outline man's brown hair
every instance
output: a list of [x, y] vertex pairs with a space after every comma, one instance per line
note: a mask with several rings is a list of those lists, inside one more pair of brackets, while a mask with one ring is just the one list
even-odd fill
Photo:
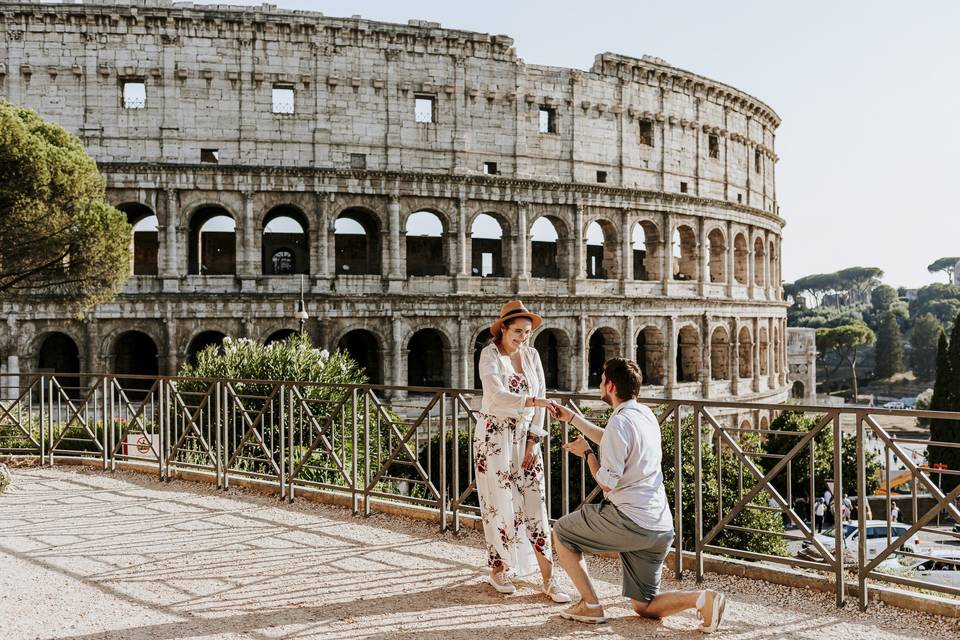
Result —
[[637, 398], [642, 382], [642, 373], [637, 363], [632, 360], [617, 357], [606, 360], [603, 371], [606, 381], [611, 382], [615, 385], [617, 397], [623, 401]]

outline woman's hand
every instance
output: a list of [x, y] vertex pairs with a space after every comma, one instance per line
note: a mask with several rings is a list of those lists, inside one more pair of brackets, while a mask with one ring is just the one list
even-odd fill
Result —
[[525, 455], [521, 466], [526, 470], [530, 470], [535, 467], [539, 459], [539, 453], [537, 447], [537, 442], [532, 440], [528, 439], [526, 443]]

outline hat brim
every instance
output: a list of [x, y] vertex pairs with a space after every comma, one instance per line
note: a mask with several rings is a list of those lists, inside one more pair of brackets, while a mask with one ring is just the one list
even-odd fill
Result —
[[[532, 312], [516, 313], [505, 320], [513, 320], [519, 318], [528, 318], [532, 323], [532, 331], [537, 329], [543, 324], [543, 318], [537, 314]], [[490, 325], [490, 331], [492, 336], [497, 336], [502, 329], [505, 319], [498, 319]]]

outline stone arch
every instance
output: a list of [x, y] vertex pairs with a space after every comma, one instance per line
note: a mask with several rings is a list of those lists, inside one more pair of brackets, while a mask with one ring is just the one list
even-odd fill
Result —
[[761, 376], [765, 376], [769, 374], [769, 362], [768, 364], [769, 348], [768, 333], [766, 327], [761, 326], [758, 331], [759, 367], [759, 373]]
[[452, 367], [450, 362], [451, 344], [449, 337], [440, 329], [433, 327], [425, 327], [413, 331], [405, 343], [408, 352], [407, 363], [407, 386], [428, 387], [449, 387]]
[[765, 286], [765, 276], [764, 272], [765, 262], [765, 245], [762, 237], [756, 236], [754, 243], [754, 282], [755, 286]]
[[684, 224], [680, 224], [674, 229], [672, 241], [674, 280], [682, 280], [693, 281], [697, 280], [697, 245], [696, 234], [691, 226]]
[[505, 217], [497, 213], [484, 211], [476, 214], [472, 219], [469, 230], [471, 241], [471, 275], [482, 277], [503, 277], [507, 275], [505, 254], [509, 225]]
[[734, 278], [737, 284], [744, 285], [749, 284], [748, 279], [748, 266], [749, 252], [745, 236], [742, 232], [735, 235], [734, 246]]
[[738, 436], [738, 440], [739, 439], [744, 437], [744, 432], [750, 431], [753, 429], [751, 420], [747, 418], [740, 421], [739, 428], [741, 432]]
[[154, 276], [158, 274], [159, 238], [159, 217], [149, 206], [137, 202], [115, 205], [117, 209], [126, 214], [128, 223], [133, 227], [131, 251], [131, 271], [133, 275]]
[[[156, 377], [159, 373], [159, 351], [156, 340], [145, 332], [133, 329], [122, 332], [113, 340], [109, 359], [112, 363], [111, 372], [121, 376], [126, 375]], [[122, 378], [118, 380], [122, 387], [130, 392], [128, 396], [131, 400], [142, 399], [144, 395], [135, 393], [149, 389], [154, 383], [154, 379], [148, 378]]]
[[774, 365], [774, 372], [780, 374], [782, 369], [781, 352], [781, 340], [779, 327], [775, 325], [773, 332], [774, 345], [773, 346], [774, 351], [773, 355]]
[[196, 275], [232, 275], [236, 273], [236, 219], [230, 211], [221, 205], [203, 205], [194, 209], [189, 218], [188, 273]]
[[606, 359], [618, 356], [623, 352], [620, 333], [616, 329], [609, 327], [599, 327], [592, 332], [588, 339], [587, 370], [587, 383], [589, 388], [598, 388]]
[[449, 224], [445, 217], [434, 210], [422, 209], [411, 213], [405, 217], [404, 228], [406, 255], [406, 276], [439, 276], [448, 274], [449, 244], [446, 239], [449, 234]]
[[268, 345], [284, 341], [299, 334], [298, 330], [286, 327], [284, 328], [276, 329], [270, 332], [263, 340], [263, 345]]
[[660, 251], [661, 239], [658, 226], [651, 220], [641, 220], [634, 224], [632, 234], [633, 280], [654, 281], [660, 280]]
[[720, 283], [725, 282], [727, 278], [726, 269], [726, 263], [727, 249], [723, 232], [718, 228], [714, 228], [709, 233], [707, 238], [708, 244], [709, 266], [709, 275], [711, 283]]
[[566, 277], [567, 273], [569, 228], [561, 218], [548, 214], [544, 214], [536, 217], [530, 227], [529, 233], [531, 246], [531, 276], [541, 278], [559, 278]]
[[383, 364], [384, 360], [382, 343], [377, 335], [369, 329], [363, 328], [354, 328], [343, 334], [337, 341], [337, 349], [347, 353], [365, 372], [371, 384], [383, 384]]
[[309, 228], [307, 216], [297, 207], [290, 205], [279, 205], [274, 207], [264, 216], [261, 231], [261, 266], [263, 275], [292, 275], [310, 273]]
[[544, 373], [547, 390], [570, 390], [574, 387], [571, 378], [571, 370], [568, 363], [572, 361], [572, 343], [568, 334], [562, 329], [555, 327], [548, 327], [540, 330], [533, 340], [533, 346], [539, 353]]
[[80, 349], [77, 342], [72, 336], [65, 332], [57, 330], [51, 330], [38, 335], [33, 342], [35, 359], [34, 366], [35, 372], [48, 374], [54, 377], [67, 395], [73, 399], [78, 399], [83, 391], [80, 387]]
[[334, 236], [335, 271], [337, 275], [360, 275], [369, 274], [373, 275], [382, 273], [381, 248], [382, 228], [379, 215], [372, 210], [362, 207], [350, 207], [339, 212], [333, 222]]
[[804, 399], [806, 396], [805, 386], [803, 382], [799, 380], [793, 382], [791, 389], [791, 398], [798, 399]]
[[641, 384], [659, 386], [664, 384], [665, 370], [665, 341], [662, 332], [656, 326], [648, 325], [639, 330], [635, 339], [635, 359], [641, 369], [643, 380]]
[[739, 378], [751, 378], [753, 375], [753, 341], [750, 330], [747, 326], [742, 326], [738, 333], [738, 374]]
[[713, 331], [711, 335], [711, 379], [716, 380], [730, 380], [730, 338], [729, 333], [724, 326], [718, 326]]
[[676, 363], [675, 361], [677, 382], [695, 382], [699, 380], [702, 363], [699, 332], [693, 324], [687, 324], [678, 329]]
[[586, 222], [584, 233], [586, 263], [585, 267], [587, 279], [615, 279], [619, 277], [619, 265], [618, 234], [616, 225], [608, 219], [601, 217], [595, 217]]
[[769, 429], [769, 418], [765, 415], [761, 415], [759, 422], [759, 429], [764, 430]]
[[482, 384], [479, 373], [479, 363], [482, 349], [488, 345], [493, 336], [490, 331], [489, 326], [485, 326], [477, 332], [473, 340], [473, 347], [472, 356], [473, 364], [473, 388], [478, 389], [482, 389]]
[[188, 342], [185, 350], [186, 362], [191, 365], [196, 365], [197, 359], [197, 354], [209, 345], [217, 345], [221, 350], [223, 342], [228, 336], [221, 331], [208, 329], [199, 331], [192, 336]]

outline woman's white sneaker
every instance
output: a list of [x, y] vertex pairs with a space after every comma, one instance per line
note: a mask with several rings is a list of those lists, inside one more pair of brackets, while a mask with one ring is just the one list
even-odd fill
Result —
[[499, 593], [506, 594], [512, 594], [516, 592], [516, 588], [503, 571], [494, 574], [492, 573], [487, 575], [487, 582], [496, 589]]
[[568, 603], [572, 600], [571, 596], [559, 589], [554, 582], [551, 581], [551, 583], [543, 588], [543, 593], [550, 597], [552, 601], [559, 604]]

